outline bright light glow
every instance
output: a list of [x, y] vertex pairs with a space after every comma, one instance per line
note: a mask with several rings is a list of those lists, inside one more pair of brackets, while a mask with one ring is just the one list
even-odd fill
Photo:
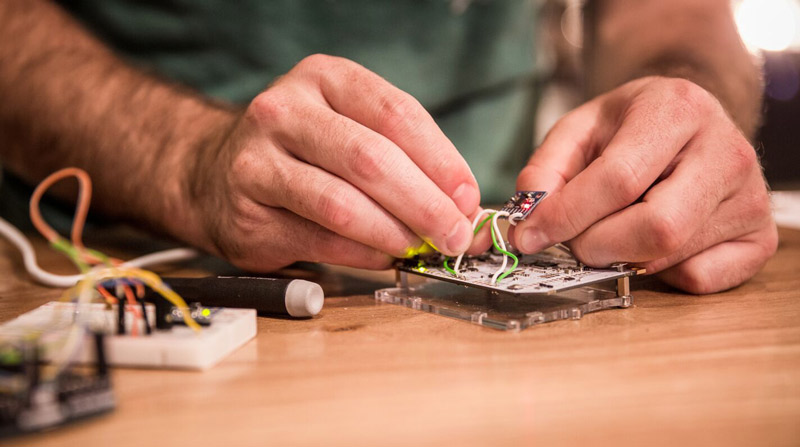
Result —
[[793, 0], [742, 0], [736, 8], [735, 13], [736, 23], [743, 41], [751, 49], [760, 49], [770, 51], [781, 51], [787, 49], [795, 40], [797, 32], [798, 10], [799, 10], [797, 2]]

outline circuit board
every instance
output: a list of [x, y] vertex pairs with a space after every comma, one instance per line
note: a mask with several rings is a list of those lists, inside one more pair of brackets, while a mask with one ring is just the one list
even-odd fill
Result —
[[92, 350], [93, 368], [78, 367], [69, 361], [55, 376], [49, 375], [45, 365], [40, 362], [40, 353], [47, 348], [35, 334], [29, 334], [24, 339], [3, 338], [0, 342], [0, 437], [12, 436], [22, 433], [43, 430], [112, 411], [116, 405], [104, 355], [104, 334], [87, 334], [87, 338], [91, 339], [87, 351]]
[[573, 256], [569, 247], [559, 244], [539, 253], [524, 255], [515, 251], [505, 240], [497, 223], [499, 219], [507, 219], [512, 226], [528, 218], [547, 195], [547, 191], [517, 191], [500, 210], [485, 209], [472, 221], [475, 234], [491, 219], [492, 250], [476, 256], [462, 255], [454, 259], [446, 257], [440, 253], [432, 253], [398, 261], [395, 265], [397, 274], [395, 287], [376, 290], [375, 301], [403, 306], [440, 316], [457, 319], [497, 330], [517, 331], [545, 323], [567, 319], [579, 319], [585, 314], [607, 309], [622, 309], [630, 307], [634, 301], [630, 289], [630, 276], [644, 273], [644, 269], [628, 268], [622, 263], [612, 264], [610, 268], [587, 268]]
[[519, 219], [522, 220], [526, 219], [534, 210], [539, 203], [546, 197], [547, 193], [546, 191], [517, 191], [507, 202], [502, 208], [501, 211], [509, 213], [509, 215], [517, 214]]
[[[252, 309], [208, 308], [201, 332], [196, 332], [187, 326], [175, 325], [169, 330], [156, 330], [148, 335], [142, 319], [134, 320], [132, 312], [125, 312], [127, 332], [118, 335], [118, 317], [117, 306], [107, 306], [102, 303], [86, 304], [79, 308], [77, 303], [50, 302], [0, 326], [0, 338], [12, 338], [36, 331], [44, 332], [43, 338], [55, 340], [61, 338], [75, 320], [93, 331], [106, 334], [106, 357], [109, 364], [113, 366], [177, 369], [208, 369], [256, 335], [256, 312]], [[84, 348], [76, 356], [75, 361], [79, 363], [92, 363], [94, 359], [89, 343], [84, 343]], [[155, 306], [147, 305], [148, 321], [155, 321]], [[43, 360], [50, 360], [52, 354], [46, 350], [42, 354]]]
[[602, 269], [580, 266], [574, 259], [547, 251], [531, 255], [520, 255], [519, 264], [513, 273], [496, 283], [491, 282], [492, 275], [502, 266], [503, 255], [488, 252], [478, 256], [465, 256], [461, 264], [459, 275], [455, 276], [444, 268], [444, 257], [438, 254], [399, 262], [395, 267], [400, 271], [463, 285], [518, 295], [531, 294], [551, 294], [575, 288], [626, 277], [637, 274], [637, 270], [623, 267]]

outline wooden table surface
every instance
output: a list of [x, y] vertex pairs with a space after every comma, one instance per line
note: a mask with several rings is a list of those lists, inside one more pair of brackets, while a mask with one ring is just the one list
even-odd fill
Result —
[[[392, 274], [346, 271], [288, 272], [321, 281], [328, 297], [320, 315], [310, 320], [258, 318], [258, 337], [207, 372], [115, 369], [112, 376], [119, 407], [111, 414], [49, 432], [0, 441], [2, 445], [55, 446], [238, 445], [579, 445], [800, 445], [800, 231], [781, 230], [781, 247], [763, 271], [745, 285], [724, 293], [700, 297], [683, 295], [654, 281], [634, 284], [634, 307], [589, 314], [580, 320], [554, 322], [516, 333], [502, 332], [393, 305], [375, 303], [371, 291], [391, 284]], [[33, 285], [23, 270], [18, 252], [0, 241], [0, 320], [5, 321], [59, 296], [59, 291]], [[68, 273], [69, 265], [38, 243], [45, 267]], [[217, 262], [202, 262], [176, 273], [204, 274], [229, 268]], [[114, 247], [116, 254], [137, 254], [137, 243]]]

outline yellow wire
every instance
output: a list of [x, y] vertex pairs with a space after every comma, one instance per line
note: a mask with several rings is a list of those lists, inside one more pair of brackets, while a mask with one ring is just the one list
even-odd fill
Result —
[[196, 331], [201, 331], [200, 325], [191, 318], [190, 312], [187, 304], [181, 296], [165, 285], [159, 276], [152, 272], [137, 268], [127, 267], [110, 267], [90, 272], [85, 280], [92, 278], [93, 282], [98, 283], [108, 279], [127, 278], [134, 278], [141, 281], [181, 310], [185, 324]]
[[[73, 287], [65, 291], [62, 298], [72, 301], [71, 297], [78, 296], [78, 304], [84, 303], [90, 300], [97, 284], [109, 279], [119, 279], [134, 278], [140, 280], [181, 310], [185, 324], [197, 332], [201, 331], [200, 325], [192, 319], [188, 306], [181, 296], [166, 286], [159, 276], [152, 272], [136, 268], [126, 267], [108, 267], [90, 271]], [[57, 350], [58, 353], [49, 366], [43, 373], [44, 379], [53, 379], [67, 366], [67, 362], [79, 342], [83, 332], [78, 330], [78, 325], [73, 325], [64, 339], [60, 340], [61, 344]], [[121, 301], [118, 305], [125, 305]]]

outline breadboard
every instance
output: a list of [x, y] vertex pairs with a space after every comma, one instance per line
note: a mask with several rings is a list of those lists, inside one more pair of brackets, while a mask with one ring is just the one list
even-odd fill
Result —
[[[74, 321], [93, 329], [109, 335], [106, 339], [106, 354], [108, 362], [111, 366], [174, 369], [186, 369], [203, 370], [213, 366], [256, 335], [256, 311], [251, 309], [211, 308], [210, 325], [197, 332], [185, 326], [176, 325], [170, 330], [155, 330], [149, 335], [145, 334], [143, 322], [139, 318], [135, 336], [131, 333], [116, 335], [117, 321], [116, 305], [109, 309], [105, 304], [97, 303], [79, 305], [75, 303], [50, 302], [0, 326], [0, 337], [23, 337], [34, 332], [43, 332], [42, 341], [53, 341], [56, 347]], [[83, 363], [94, 362], [90, 341], [86, 340], [77, 354], [76, 361]], [[132, 312], [126, 312], [127, 327], [131, 327], [133, 320]], [[148, 304], [149, 321], [154, 321], [154, 307]], [[45, 361], [50, 360], [53, 352], [46, 349], [43, 355]]]

